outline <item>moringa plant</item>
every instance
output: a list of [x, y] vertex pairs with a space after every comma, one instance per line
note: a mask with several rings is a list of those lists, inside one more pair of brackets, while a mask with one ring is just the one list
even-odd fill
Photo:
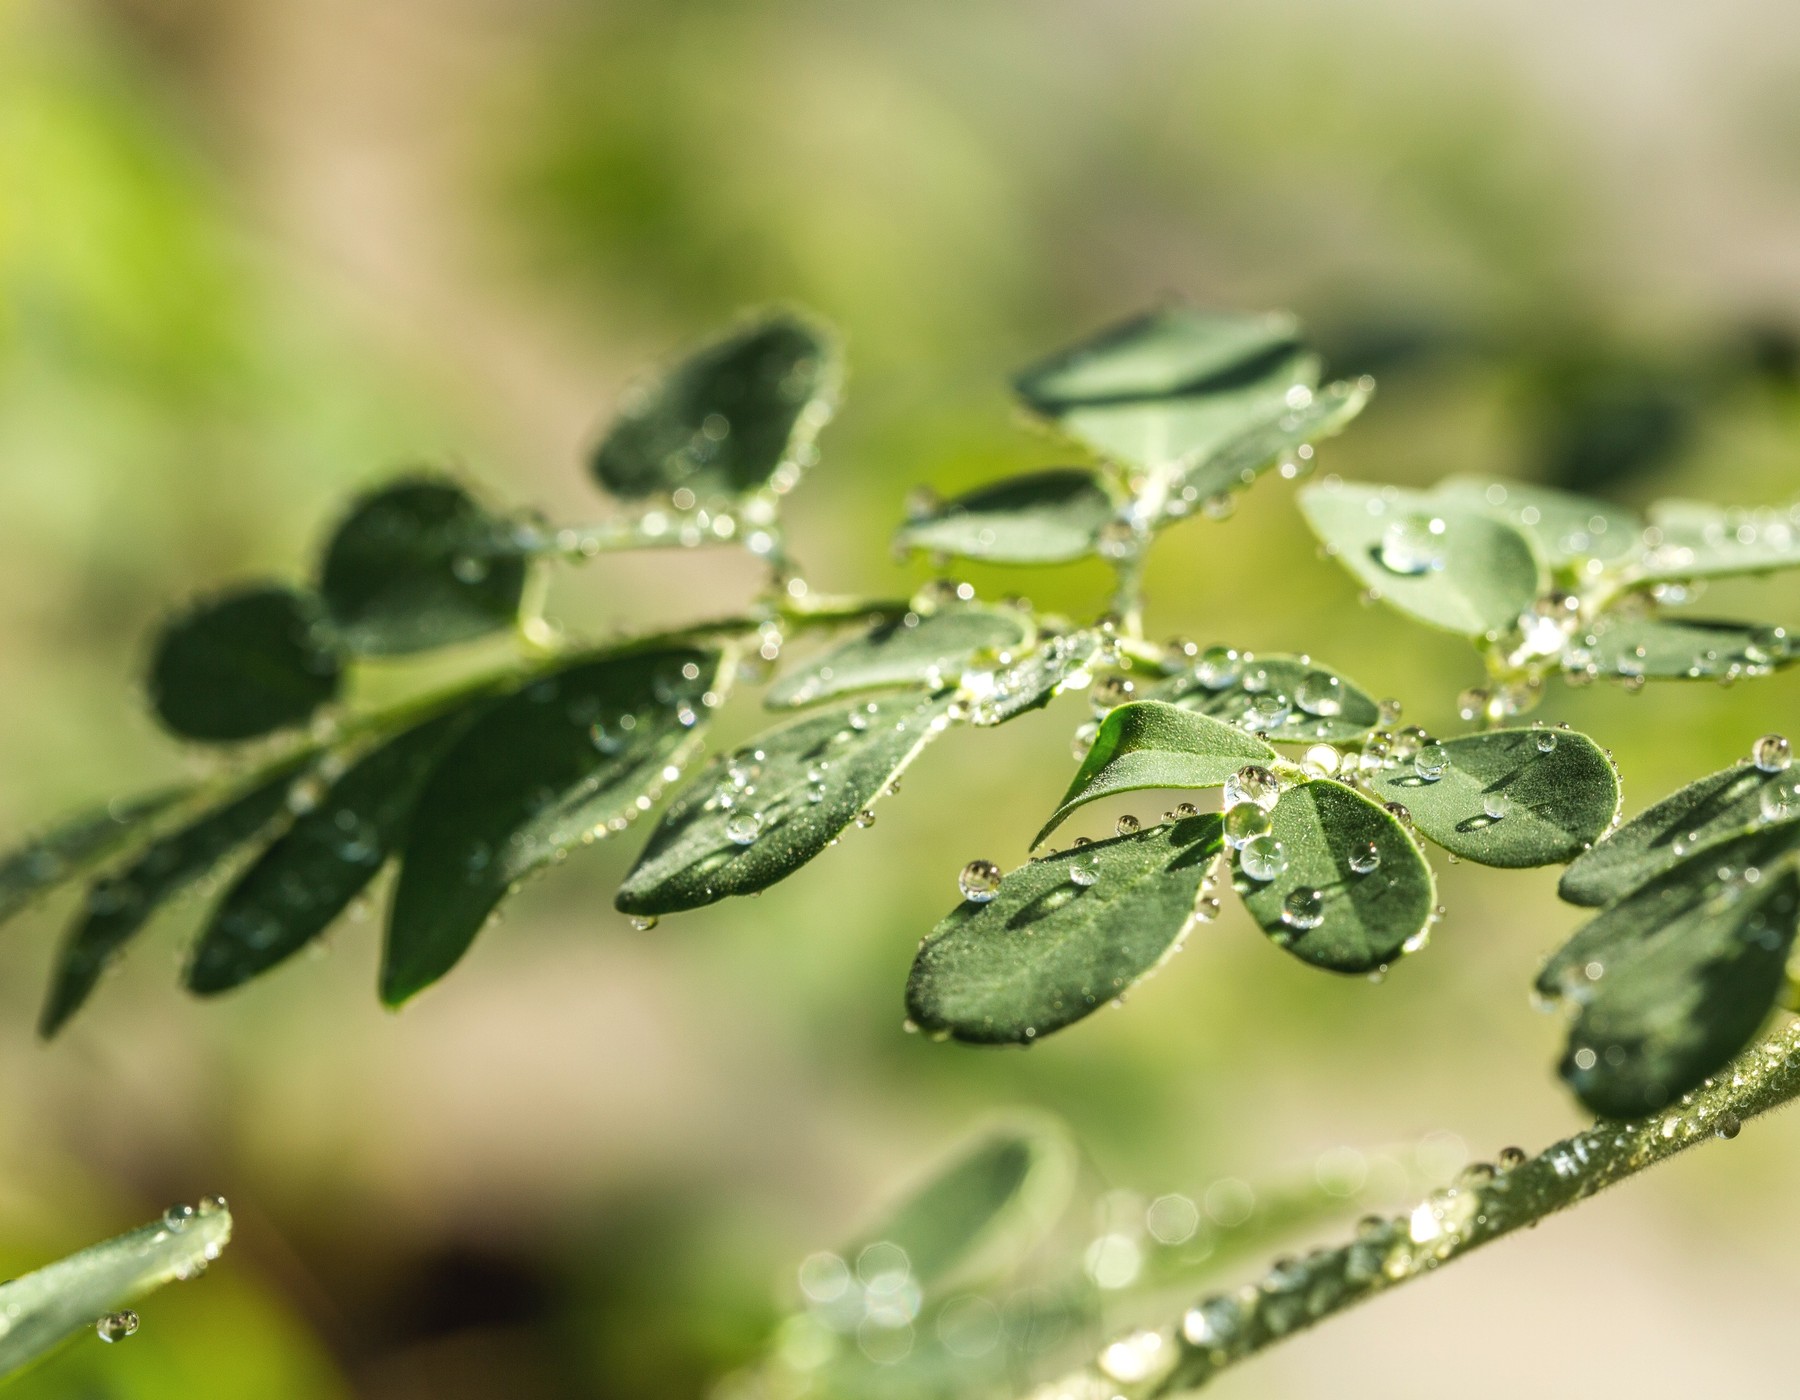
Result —
[[[56, 963], [40, 1029], [56, 1034], [157, 910], [189, 886], [219, 887], [183, 973], [191, 992], [218, 995], [272, 969], [319, 937], [393, 866], [378, 991], [397, 1006], [445, 975], [522, 880], [660, 811], [615, 903], [640, 923], [771, 887], [864, 826], [929, 742], [954, 725], [988, 729], [1076, 692], [1092, 711], [1075, 730], [1076, 771], [1023, 864], [971, 860], [956, 880], [961, 899], [921, 944], [906, 990], [909, 1025], [966, 1043], [1029, 1044], [1126, 995], [1233, 891], [1268, 938], [1307, 965], [1377, 980], [1443, 917], [1428, 849], [1498, 868], [1564, 865], [1563, 897], [1600, 910], [1546, 966], [1538, 990], [1576, 1005], [1563, 1073], [1584, 1104], [1616, 1120], [1655, 1113], [1699, 1093], [1719, 1122], [1755, 1111], [1782, 1076], [1716, 1081], [1781, 1001], [1800, 897], [1800, 799], [1785, 739], [1765, 735], [1744, 764], [1685, 789], [1620, 827], [1621, 787], [1608, 751], [1569, 727], [1522, 722], [1550, 676], [1624, 683], [1761, 676], [1794, 659], [1781, 627], [1686, 617], [1706, 578], [1800, 566], [1800, 509], [1744, 511], [1665, 501], [1648, 515], [1521, 483], [1451, 478], [1426, 493], [1322, 478], [1299, 493], [1306, 520], [1373, 598], [1473, 642], [1488, 673], [1459, 703], [1466, 733], [1431, 735], [1323, 660], [1146, 638], [1141, 580], [1155, 539], [1188, 519], [1219, 523], [1258, 479], [1310, 476], [1317, 443], [1342, 429], [1370, 400], [1368, 378], [1327, 382], [1293, 320], [1163, 307], [1030, 366], [1014, 382], [1024, 406], [1088, 460], [993, 482], [953, 499], [913, 496], [895, 545], [936, 562], [939, 575], [910, 600], [820, 595], [788, 552], [779, 505], [815, 460], [841, 382], [837, 343], [812, 321], [785, 311], [747, 321], [629, 393], [590, 468], [622, 509], [592, 525], [495, 510], [450, 476], [416, 473], [368, 491], [329, 532], [307, 581], [245, 583], [191, 604], [161, 626], [144, 680], [151, 709], [170, 732], [221, 754], [210, 777], [73, 817], [0, 862], [0, 919], [65, 881], [87, 884]], [[767, 585], [739, 613], [656, 634], [582, 643], [545, 619], [552, 570], [611, 551], [740, 544], [768, 565]], [[1089, 556], [1109, 562], [1117, 585], [1088, 617], [1058, 617], [943, 576], [950, 559], [1042, 566]], [[1463, 1247], [1581, 1194], [1521, 1155], [1511, 1170], [1467, 1185], [1440, 1238]], [[1135, 1380], [1110, 1369], [1101, 1385], [1196, 1383], [1275, 1322], [1241, 1301], [1242, 1329], [1229, 1344], [1218, 1317], [1174, 1335]], [[742, 688], [762, 683], [774, 726], [692, 771], [713, 713]], [[1573, 1152], [1577, 1187], [1666, 1155], [1637, 1125]], [[1120, 816], [1109, 835], [1047, 844], [1090, 803], [1132, 792], [1167, 794], [1160, 820]], [[357, 703], [370, 671], [447, 651], [394, 701]], [[1308, 1319], [1398, 1278], [1385, 1252], [1374, 1275], [1337, 1278]], [[792, 649], [821, 634], [835, 643], [780, 668]]]

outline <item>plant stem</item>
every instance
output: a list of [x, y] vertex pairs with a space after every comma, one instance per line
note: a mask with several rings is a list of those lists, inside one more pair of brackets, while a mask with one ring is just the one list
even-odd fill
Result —
[[1435, 1193], [1405, 1215], [1365, 1218], [1351, 1244], [1276, 1263], [1259, 1282], [1200, 1301], [1174, 1328], [1137, 1334], [1108, 1346], [1091, 1366], [1035, 1392], [1032, 1400], [1144, 1400], [1199, 1388], [1219, 1372], [1373, 1295], [1416, 1279], [1493, 1240], [1528, 1226], [1706, 1140], [1735, 1137], [1742, 1122], [1800, 1097], [1800, 1022], [1793, 1022], [1747, 1051], [1718, 1075], [1662, 1113], [1631, 1122], [1602, 1121], [1515, 1166], [1467, 1168], [1455, 1185]]

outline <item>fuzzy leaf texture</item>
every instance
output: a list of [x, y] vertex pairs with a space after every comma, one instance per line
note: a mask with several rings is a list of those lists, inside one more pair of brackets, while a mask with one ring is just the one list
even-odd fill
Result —
[[1017, 647], [1026, 635], [1026, 619], [1018, 612], [1000, 608], [955, 606], [931, 613], [908, 612], [899, 618], [880, 622], [867, 633], [842, 644], [779, 677], [764, 698], [770, 708], [795, 708], [862, 691], [901, 687], [939, 688], [957, 683], [966, 665], [979, 653]]

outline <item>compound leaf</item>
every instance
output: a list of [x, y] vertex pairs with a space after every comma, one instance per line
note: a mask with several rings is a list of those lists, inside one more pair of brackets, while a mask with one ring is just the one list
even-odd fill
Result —
[[889, 787], [929, 741], [947, 726], [952, 693], [922, 699], [915, 693], [838, 705], [761, 735], [717, 758], [674, 799], [616, 897], [615, 904], [624, 913], [653, 916], [704, 906], [729, 896], [755, 893], [779, 882], [821, 853]]
[[1005, 479], [936, 505], [919, 517], [908, 521], [896, 534], [896, 544], [908, 549], [1008, 564], [1047, 564], [1067, 562], [1094, 553], [1101, 528], [1114, 514], [1113, 500], [1094, 473], [1083, 469], [1058, 468]]
[[658, 382], [632, 393], [593, 458], [593, 472], [602, 486], [618, 498], [634, 500], [688, 490], [701, 502], [737, 499], [771, 485], [791, 486], [813, 453], [813, 440], [835, 409], [841, 371], [836, 343], [823, 329], [786, 312], [754, 321], [700, 348]]
[[1608, 619], [1596, 625], [1565, 656], [1565, 668], [1599, 675], [1653, 679], [1730, 679], [1767, 674], [1795, 660], [1791, 640], [1785, 628], [1748, 623], [1657, 616]]
[[937, 925], [916, 956], [907, 990], [908, 1014], [921, 1028], [973, 1043], [1027, 1043], [1083, 1018], [1148, 974], [1172, 950], [1191, 917], [1200, 883], [1222, 846], [1218, 815], [1204, 814], [1029, 862], [1005, 876], [990, 902], [964, 902]]
[[899, 618], [879, 623], [868, 633], [835, 648], [779, 678], [766, 695], [765, 704], [772, 708], [795, 708], [859, 691], [905, 686], [937, 688], [956, 683], [970, 659], [982, 651], [1002, 651], [1017, 646], [1026, 637], [1025, 620], [1017, 611], [974, 606], [952, 607], [926, 615], [910, 611]]
[[1344, 483], [1320, 483], [1301, 492], [1301, 507], [1314, 531], [1346, 568], [1391, 605], [1425, 623], [1472, 638], [1513, 627], [1541, 590], [1540, 568], [1525, 537], [1512, 527], [1491, 518], [1473, 506], [1422, 493]]
[[1636, 567], [1640, 577], [1651, 580], [1688, 579], [1726, 576], [1800, 567], [1800, 523], [1789, 510], [1725, 508], [1698, 501], [1673, 499], [1655, 502], [1650, 509], [1651, 522], [1658, 534], [1657, 542], [1649, 547]]
[[1380, 805], [1334, 780], [1308, 781], [1283, 791], [1271, 812], [1271, 836], [1278, 845], [1271, 879], [1257, 879], [1247, 872], [1245, 851], [1238, 856], [1235, 884], [1253, 918], [1276, 943], [1309, 964], [1341, 973], [1365, 973], [1390, 965], [1427, 932], [1435, 903], [1435, 882], [1429, 865], [1400, 822]]
[[513, 625], [526, 585], [528, 563], [513, 540], [513, 533], [456, 483], [437, 477], [416, 477], [390, 483], [360, 498], [333, 533], [320, 564], [319, 589], [337, 633], [351, 651], [371, 655], [406, 654], [469, 640]]
[[189, 990], [213, 995], [234, 988], [277, 965], [323, 933], [374, 877], [403, 839], [419, 792], [447, 748], [475, 717], [478, 707], [471, 705], [426, 721], [384, 742], [354, 763], [312, 808], [305, 812], [246, 869], [218, 905], [194, 950], [185, 976]]
[[304, 722], [339, 693], [341, 667], [315, 598], [281, 586], [260, 586], [206, 600], [164, 623], [156, 643], [147, 679], [148, 696], [159, 719], [173, 733], [190, 739], [225, 742], [252, 738]]
[[1162, 700], [1281, 742], [1337, 742], [1359, 739], [1380, 725], [1380, 711], [1375, 700], [1339, 673], [1300, 658], [1277, 656], [1242, 659], [1233, 653], [1229, 662], [1222, 665], [1207, 656], [1194, 667], [1159, 682], [1145, 691], [1146, 698]]
[[35, 897], [118, 853], [145, 833], [157, 818], [191, 793], [190, 786], [168, 788], [134, 800], [114, 802], [72, 817], [0, 859], [0, 924], [22, 911]]
[[1792, 771], [1767, 772], [1747, 762], [1715, 773], [1684, 787], [1629, 821], [1575, 860], [1564, 873], [1559, 884], [1559, 896], [1576, 905], [1600, 906], [1620, 898], [1686, 859], [1765, 823], [1800, 819], [1800, 788]]
[[1568, 862], [1601, 838], [1617, 814], [1621, 794], [1617, 776], [1605, 753], [1583, 734], [1544, 728], [1493, 730], [1457, 737], [1427, 746], [1441, 753], [1441, 763], [1403, 765], [1380, 772], [1372, 783], [1382, 798], [1406, 805], [1419, 832], [1455, 855], [1489, 866], [1516, 868]]
[[106, 967], [164, 903], [188, 886], [200, 880], [237, 849], [256, 840], [286, 812], [297, 773], [313, 758], [310, 753], [289, 759], [245, 789], [176, 830], [156, 839], [124, 869], [94, 883], [58, 954], [49, 993], [40, 1017], [40, 1035], [54, 1036], [93, 991]]
[[455, 740], [423, 787], [401, 847], [402, 867], [394, 895], [381, 976], [381, 998], [396, 1006], [438, 979], [462, 956], [502, 898], [523, 878], [577, 846], [623, 826], [644, 809], [697, 739], [701, 719], [722, 680], [721, 654], [686, 646], [619, 650], [585, 659], [533, 680], [488, 708]]
[[1162, 701], [1146, 701], [1123, 704], [1108, 713], [1060, 805], [1032, 842], [1040, 845], [1071, 813], [1089, 802], [1124, 792], [1148, 789], [1202, 789], [1220, 786], [1244, 764], [1267, 764], [1276, 758], [1275, 750], [1241, 729]]

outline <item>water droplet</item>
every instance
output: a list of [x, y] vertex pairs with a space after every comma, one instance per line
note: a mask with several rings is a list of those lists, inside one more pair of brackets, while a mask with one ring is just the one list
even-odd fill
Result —
[[1339, 752], [1333, 745], [1325, 743], [1311, 745], [1305, 752], [1302, 759], [1302, 766], [1309, 776], [1316, 778], [1330, 777], [1337, 772], [1342, 757]]
[[1502, 1171], [1512, 1170], [1524, 1164], [1528, 1159], [1528, 1154], [1522, 1149], [1516, 1146], [1508, 1146], [1501, 1149], [1497, 1156], [1498, 1164]]
[[1296, 689], [1295, 700], [1301, 710], [1313, 716], [1322, 717], [1336, 716], [1342, 712], [1344, 688], [1339, 677], [1322, 671], [1313, 671], [1303, 677]]
[[200, 1217], [207, 1218], [225, 1213], [229, 1208], [226, 1199], [222, 1195], [214, 1194], [203, 1197], [199, 1203], [197, 1212]]
[[163, 1214], [163, 1226], [172, 1233], [182, 1233], [197, 1214], [194, 1207], [185, 1203], [176, 1203], [168, 1207]]
[[857, 813], [854, 819], [855, 824], [858, 828], [865, 829], [874, 826], [877, 817], [870, 809], [863, 809]]
[[982, 858], [969, 861], [960, 873], [958, 882], [960, 891], [966, 900], [976, 903], [987, 903], [995, 897], [1002, 880], [1002, 872], [996, 863]]
[[133, 1335], [139, 1330], [140, 1320], [136, 1312], [128, 1309], [103, 1315], [96, 1323], [96, 1332], [102, 1342], [115, 1343]]
[[1122, 814], [1115, 823], [1115, 833], [1120, 836], [1125, 836], [1137, 833], [1141, 830], [1141, 821], [1133, 814]]
[[1496, 789], [1483, 793], [1483, 811], [1490, 820], [1498, 821], [1506, 817], [1512, 809], [1512, 799], [1503, 789]]
[[1246, 803], [1253, 804], [1267, 811], [1274, 807], [1279, 796], [1279, 784], [1271, 771], [1259, 765], [1251, 764], [1243, 767], [1226, 780], [1224, 787], [1224, 804], [1227, 810]]
[[746, 812], [738, 812], [731, 817], [725, 828], [726, 837], [737, 845], [747, 846], [753, 843], [761, 832], [762, 820], [757, 814]]
[[1078, 726], [1073, 733], [1070, 746], [1072, 755], [1078, 762], [1085, 759], [1092, 747], [1098, 732], [1098, 725], [1090, 721]]
[[1353, 848], [1347, 859], [1347, 863], [1351, 871], [1359, 876], [1371, 873], [1380, 866], [1380, 852], [1375, 842], [1369, 842]]
[[1324, 896], [1321, 890], [1302, 887], [1291, 891], [1284, 901], [1282, 912], [1282, 922], [1295, 930], [1303, 932], [1318, 928], [1324, 919]]
[[1442, 568], [1445, 524], [1442, 519], [1413, 515], [1393, 521], [1384, 531], [1377, 552], [1378, 562], [1391, 573], [1404, 576], [1417, 576]]
[[1269, 832], [1272, 825], [1271, 817], [1261, 806], [1245, 801], [1227, 809], [1223, 823], [1223, 834], [1226, 844], [1234, 849], [1240, 849], [1248, 842]]
[[1203, 686], [1215, 690], [1227, 688], [1236, 682], [1241, 672], [1242, 661], [1240, 655], [1235, 649], [1222, 646], [1214, 646], [1206, 649], [1201, 655], [1195, 669], [1196, 677]]
[[1714, 1136], [1722, 1140], [1730, 1140], [1738, 1136], [1741, 1129], [1741, 1123], [1735, 1114], [1728, 1110], [1721, 1113], [1715, 1122], [1713, 1128]]
[[1156, 1331], [1145, 1329], [1108, 1345], [1101, 1352], [1098, 1360], [1099, 1368], [1106, 1377], [1121, 1384], [1136, 1384], [1146, 1381], [1162, 1367], [1167, 1349], [1164, 1337]]
[[1757, 769], [1769, 773], [1785, 772], [1792, 763], [1791, 746], [1787, 738], [1778, 734], [1766, 734], [1756, 741], [1752, 750], [1752, 760]]
[[1389, 697], [1380, 701], [1378, 705], [1378, 722], [1381, 728], [1392, 729], [1397, 725], [1403, 713], [1402, 701]]
[[1139, 531], [1128, 521], [1114, 518], [1102, 525], [1097, 536], [1097, 550], [1103, 557], [1114, 560], [1122, 560], [1131, 555], [1138, 545], [1140, 538]]
[[1070, 862], [1069, 877], [1072, 883], [1083, 888], [1094, 886], [1098, 879], [1098, 871], [1092, 858]]
[[1183, 802], [1176, 805], [1168, 814], [1171, 819], [1184, 820], [1198, 815], [1198, 809], [1192, 802]]
[[1239, 864], [1244, 873], [1253, 880], [1266, 883], [1279, 877], [1288, 867], [1287, 851], [1279, 840], [1267, 833], [1250, 839], [1239, 849]]
[[1383, 805], [1386, 812], [1402, 825], [1410, 828], [1412, 824], [1412, 816], [1409, 809], [1403, 804], [1398, 802], [1388, 802]]
[[1197, 922], [1207, 923], [1216, 920], [1221, 912], [1221, 903], [1217, 897], [1209, 895], [1201, 895], [1196, 900], [1193, 913]]
[[1422, 781], [1432, 783], [1440, 780], [1449, 762], [1449, 752], [1443, 744], [1434, 741], [1425, 744], [1418, 751], [1413, 760], [1415, 772]]
[[1092, 684], [1088, 693], [1089, 702], [1097, 717], [1104, 717], [1110, 710], [1131, 700], [1135, 691], [1134, 683], [1120, 675], [1102, 676]]
[[1485, 717], [1489, 708], [1490, 694], [1486, 689], [1479, 687], [1470, 687], [1461, 692], [1457, 701], [1458, 715], [1466, 722], [1475, 722]]
[[1553, 752], [1557, 744], [1557, 736], [1554, 731], [1544, 729], [1536, 732], [1535, 741], [1537, 751], [1541, 754], [1547, 754]]
[[630, 916], [629, 923], [634, 931], [646, 932], [656, 927], [658, 922], [658, 917], [654, 915]]
[[1759, 794], [1759, 808], [1764, 819], [1768, 821], [1780, 821], [1800, 816], [1800, 780], [1785, 777], [1764, 785]]

